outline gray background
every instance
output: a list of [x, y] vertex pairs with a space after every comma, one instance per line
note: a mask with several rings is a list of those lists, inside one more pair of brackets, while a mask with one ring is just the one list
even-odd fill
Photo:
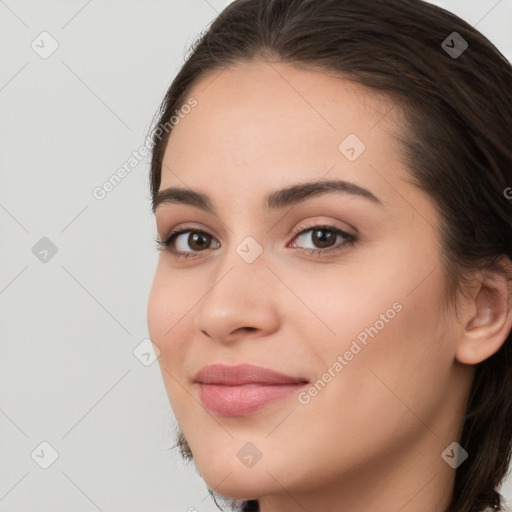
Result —
[[[147, 339], [146, 305], [157, 257], [154, 222], [150, 211], [147, 156], [101, 201], [92, 194], [143, 145], [155, 111], [195, 37], [231, 1], [211, 0], [122, 1], [79, 0], [57, 1], [0, 0], [0, 144], [0, 238], [0, 511], [133, 511], [210, 512], [217, 511], [193, 466], [185, 466], [172, 446], [174, 422], [157, 363], [149, 364], [143, 339]], [[512, 0], [448, 0], [436, 3], [462, 16], [489, 37], [510, 59], [512, 55]], [[41, 443], [47, 441], [59, 456], [46, 470], [40, 466], [51, 462], [52, 450]], [[45, 59], [41, 56], [55, 41], [59, 48]], [[512, 497], [512, 482], [503, 488], [507, 497]], [[52, 36], [39, 36], [44, 30]]]

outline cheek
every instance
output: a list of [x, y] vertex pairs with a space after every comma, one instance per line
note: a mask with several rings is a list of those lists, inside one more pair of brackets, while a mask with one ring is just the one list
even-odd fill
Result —
[[[401, 245], [396, 240], [376, 251], [372, 247], [353, 255], [341, 263], [305, 271], [287, 270], [285, 276], [287, 285], [299, 299], [280, 303], [281, 310], [286, 317], [283, 321], [306, 334], [299, 337], [309, 344], [309, 349], [318, 354], [326, 364], [332, 356], [350, 349], [351, 342], [358, 337], [362, 342], [385, 337], [393, 323], [397, 339], [403, 329], [408, 330], [420, 319], [437, 314], [437, 302], [440, 291], [437, 286], [431, 287], [427, 278], [422, 285], [421, 280], [431, 272], [433, 265], [429, 262], [416, 259], [409, 254], [396, 250]], [[440, 278], [437, 273], [433, 278]]]
[[[183, 367], [186, 347], [184, 329], [190, 322], [188, 315], [192, 315], [194, 310], [189, 311], [193, 305], [193, 296], [189, 299], [186, 293], [186, 287], [180, 286], [160, 269], [161, 265], [159, 263], [148, 299], [147, 314], [148, 330], [152, 341], [160, 350], [159, 362], [165, 379], [166, 375], [165, 370], [177, 378], [182, 379], [177, 370]], [[166, 387], [168, 381], [166, 377]]]
[[184, 314], [183, 305], [180, 306], [176, 296], [176, 290], [174, 286], [168, 286], [165, 280], [160, 278], [157, 271], [149, 297], [147, 315], [148, 329], [152, 342], [160, 349], [158, 360], [164, 384], [169, 401], [175, 415], [181, 417], [183, 404], [187, 403], [189, 397], [183, 391], [183, 377], [182, 372], [186, 358], [186, 345], [182, 340], [186, 339], [180, 330], [185, 324], [179, 321]]
[[147, 312], [147, 321], [150, 337], [153, 343], [157, 345], [162, 352], [167, 342], [165, 341], [168, 337], [166, 334], [172, 325], [172, 313], [174, 309], [173, 304], [172, 296], [170, 296], [166, 286], [163, 285], [157, 270], [148, 299]]
[[[359, 418], [376, 418], [380, 414], [388, 416], [393, 412], [398, 419], [407, 408], [404, 404], [411, 404], [428, 414], [442, 397], [454, 355], [454, 346], [450, 337], [450, 326], [443, 321], [440, 301], [444, 290], [441, 271], [433, 250], [425, 247], [422, 258], [412, 258], [417, 248], [396, 252], [396, 244], [393, 250], [381, 251], [372, 264], [362, 258], [347, 271], [341, 267], [328, 275], [318, 276], [299, 287], [299, 280], [293, 286], [313, 311], [318, 311], [319, 321], [315, 321], [316, 336], [303, 315], [296, 315], [295, 320], [302, 318], [301, 332], [311, 332], [306, 337], [316, 379], [320, 379], [318, 398], [312, 398], [319, 406], [337, 409], [336, 404], [342, 403], [356, 409]], [[339, 416], [335, 411], [332, 417], [335, 423], [344, 424], [343, 407]], [[325, 335], [319, 336], [319, 325]]]
[[[393, 289], [375, 287], [375, 295], [371, 304], [364, 306], [365, 302], [357, 302], [362, 308], [356, 321], [356, 307], [352, 306], [353, 317], [347, 315], [347, 322], [337, 321], [336, 328], [341, 334], [346, 330], [347, 334], [338, 336], [338, 342], [325, 349], [322, 358], [326, 367], [332, 366], [339, 355], [344, 358], [343, 368], [326, 388], [318, 394], [318, 415], [323, 410], [331, 410], [331, 425], [334, 430], [342, 424], [348, 430], [366, 438], [368, 443], [374, 441], [377, 448], [386, 436], [411, 434], [425, 428], [416, 415], [428, 423], [443, 400], [454, 357], [454, 349], [450, 339], [448, 326], [441, 321], [439, 300], [442, 292], [441, 274], [437, 270], [416, 290], [411, 293], [413, 281], [408, 281]], [[373, 428], [377, 420], [380, 429]]]
[[[320, 356], [322, 362], [317, 368], [314, 396], [310, 397], [309, 403], [299, 406], [294, 418], [303, 426], [298, 445], [311, 447], [311, 457], [322, 452], [322, 465], [316, 470], [326, 479], [332, 477], [322, 472], [337, 467], [343, 459], [352, 469], [357, 464], [363, 464], [379, 453], [410, 449], [422, 433], [429, 434], [425, 425], [435, 425], [438, 412], [446, 395], [447, 384], [454, 355], [447, 327], [440, 323], [440, 308], [438, 300], [443, 289], [440, 274], [437, 270], [414, 292], [410, 293], [412, 281], [404, 282], [393, 288], [375, 286], [372, 299], [364, 302], [364, 294], [354, 294], [352, 299], [358, 303], [345, 302], [346, 310], [330, 316], [331, 325], [337, 333], [335, 341], [313, 349]], [[293, 429], [283, 425], [281, 435], [294, 436]], [[338, 356], [345, 356], [342, 368], [335, 366]], [[356, 337], [362, 333], [366, 334], [366, 345]], [[398, 301], [402, 308], [393, 309], [392, 305]], [[325, 442], [326, 440], [339, 439], [339, 443]], [[380, 314], [384, 314], [388, 322], [379, 319]]]

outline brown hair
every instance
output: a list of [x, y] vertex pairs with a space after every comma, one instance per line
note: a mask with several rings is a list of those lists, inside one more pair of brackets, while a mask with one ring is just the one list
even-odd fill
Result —
[[[441, 218], [440, 236], [443, 244], [443, 269], [446, 280], [446, 302], [457, 306], [457, 298], [464, 289], [466, 270], [491, 269], [506, 272], [496, 263], [502, 255], [512, 258], [512, 202], [505, 192], [512, 184], [512, 67], [502, 54], [477, 30], [455, 15], [421, 0], [236, 0], [225, 9], [195, 42], [184, 64], [169, 88], [158, 112], [157, 128], [166, 124], [180, 107], [198, 79], [226, 67], [258, 58], [289, 63], [306, 68], [319, 68], [388, 95], [406, 116], [407, 126], [400, 137], [403, 156], [410, 169], [410, 180], [433, 199]], [[500, 511], [503, 501], [497, 490], [508, 470], [512, 445], [512, 336], [510, 332], [501, 349], [491, 357], [477, 365], [467, 407], [460, 443], [470, 456], [457, 470], [450, 512], [481, 512], [486, 506]], [[151, 188], [153, 205], [160, 185], [163, 155], [170, 132], [156, 129], [152, 134]], [[183, 434], [178, 432], [178, 445], [185, 460], [194, 458]], [[459, 56], [449, 50], [464, 50]]]

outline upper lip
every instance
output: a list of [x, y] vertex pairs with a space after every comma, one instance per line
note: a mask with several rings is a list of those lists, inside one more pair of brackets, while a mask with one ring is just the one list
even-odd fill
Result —
[[206, 384], [217, 384], [230, 386], [234, 386], [248, 384], [296, 384], [309, 382], [305, 379], [286, 375], [273, 370], [250, 364], [228, 365], [216, 363], [208, 365], [202, 368], [194, 377], [195, 382]]

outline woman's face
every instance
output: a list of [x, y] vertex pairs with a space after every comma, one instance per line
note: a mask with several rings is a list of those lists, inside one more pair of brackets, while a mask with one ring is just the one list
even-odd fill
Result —
[[[466, 374], [455, 361], [455, 342], [461, 326], [441, 309], [441, 299], [444, 289], [437, 232], [438, 217], [430, 197], [410, 184], [393, 135], [404, 127], [393, 104], [348, 81], [282, 64], [256, 61], [211, 74], [197, 83], [190, 94], [198, 104], [176, 124], [166, 148], [156, 219], [159, 238], [174, 230], [187, 231], [175, 237], [172, 246], [185, 254], [178, 258], [169, 248], [161, 251], [147, 309], [150, 336], [161, 352], [159, 361], [170, 402], [204, 480], [221, 495], [238, 498], [293, 496], [298, 503], [319, 503], [319, 496], [352, 491], [382, 494], [385, 474], [396, 497], [403, 503], [441, 471], [452, 471], [440, 454], [459, 435], [454, 421], [468, 388]], [[295, 383], [270, 383], [265, 375], [242, 371], [237, 382], [229, 371], [201, 385], [195, 375], [204, 367], [212, 364], [260, 366], [290, 377]], [[208, 198], [203, 206], [189, 194], [170, 194], [169, 188], [189, 189]]]

